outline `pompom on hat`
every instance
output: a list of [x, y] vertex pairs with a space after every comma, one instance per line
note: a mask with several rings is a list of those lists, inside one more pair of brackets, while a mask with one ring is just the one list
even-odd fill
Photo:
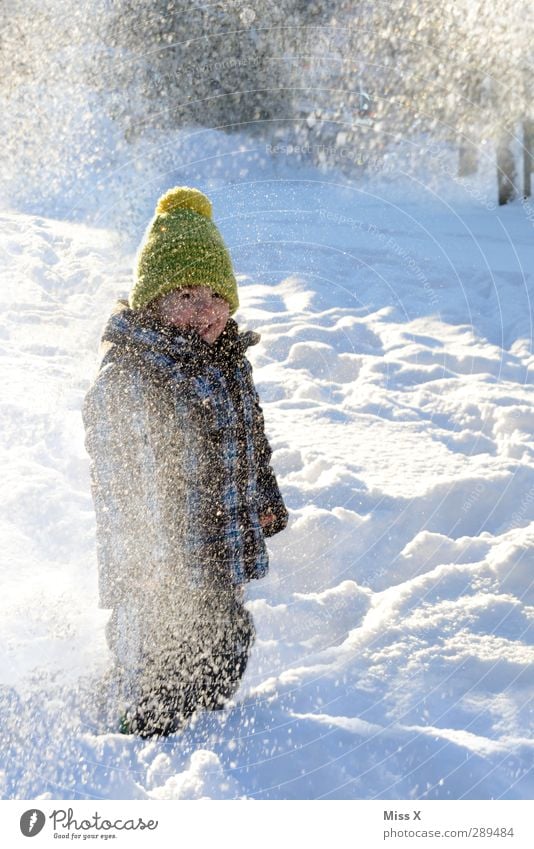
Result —
[[140, 309], [156, 298], [178, 288], [190, 286], [207, 286], [220, 295], [229, 303], [231, 315], [237, 310], [239, 303], [236, 278], [233, 271], [231, 259], [220, 233], [212, 219], [212, 205], [208, 197], [193, 187], [175, 187], [166, 192], [158, 201], [154, 216], [147, 228], [136, 257], [135, 278], [129, 297], [129, 304], [132, 309]]

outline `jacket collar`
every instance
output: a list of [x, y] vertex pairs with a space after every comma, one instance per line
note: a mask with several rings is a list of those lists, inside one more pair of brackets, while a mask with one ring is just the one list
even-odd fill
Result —
[[126, 300], [118, 300], [103, 332], [102, 342], [106, 349], [112, 346], [115, 350], [123, 348], [140, 352], [144, 350], [154, 351], [169, 356], [174, 360], [183, 361], [202, 360], [208, 362], [219, 361], [224, 364], [241, 357], [249, 346], [256, 344], [260, 341], [260, 335], [254, 331], [239, 332], [238, 324], [230, 317], [224, 330], [213, 346], [206, 342], [194, 331], [185, 331], [165, 324], [155, 317], [142, 316], [138, 311], [130, 309]]

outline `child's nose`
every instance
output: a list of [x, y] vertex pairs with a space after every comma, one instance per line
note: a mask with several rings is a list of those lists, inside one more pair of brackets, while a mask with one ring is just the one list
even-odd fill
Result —
[[215, 309], [215, 305], [213, 301], [210, 296], [210, 298], [200, 298], [197, 302], [197, 309], [199, 313], [206, 315], [212, 315]]

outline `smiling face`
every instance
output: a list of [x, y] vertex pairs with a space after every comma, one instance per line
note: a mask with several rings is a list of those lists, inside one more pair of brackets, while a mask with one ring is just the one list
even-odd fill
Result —
[[210, 344], [214, 343], [225, 328], [229, 315], [230, 308], [228, 302], [220, 295], [214, 292], [207, 286], [193, 286], [180, 288], [160, 297], [154, 301], [154, 306], [161, 320], [166, 324], [170, 324], [183, 329], [193, 329], [200, 335], [202, 339]]

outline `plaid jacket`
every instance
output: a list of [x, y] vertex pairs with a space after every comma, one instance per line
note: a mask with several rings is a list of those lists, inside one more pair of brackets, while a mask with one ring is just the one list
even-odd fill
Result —
[[[265, 575], [269, 564], [264, 538], [284, 529], [288, 516], [270, 463], [271, 449], [265, 435], [263, 416], [253, 382], [251, 365], [245, 355], [247, 347], [260, 339], [254, 332], [240, 334], [232, 318], [214, 346], [206, 343], [195, 333], [184, 333], [129, 309], [127, 303], [120, 300], [103, 333], [104, 354], [98, 375], [84, 400], [83, 411], [87, 450], [91, 459], [91, 482], [96, 515], [100, 606], [114, 607], [125, 593], [143, 592], [148, 582], [171, 576], [189, 586], [200, 587], [219, 581], [221, 586], [236, 585]], [[277, 519], [262, 531], [258, 517], [269, 510]]]

